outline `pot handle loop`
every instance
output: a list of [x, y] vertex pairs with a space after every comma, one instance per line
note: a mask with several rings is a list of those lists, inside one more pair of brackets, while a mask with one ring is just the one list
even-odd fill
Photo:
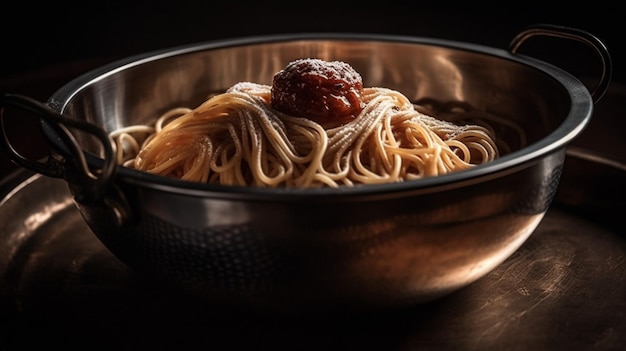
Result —
[[583, 30], [562, 26], [547, 24], [537, 24], [529, 27], [517, 34], [512, 40], [509, 45], [509, 49], [514, 55], [521, 45], [528, 39], [535, 36], [549, 36], [574, 40], [585, 44], [593, 49], [597, 53], [600, 58], [602, 66], [602, 73], [597, 84], [591, 92], [593, 100], [597, 103], [604, 95], [608, 89], [611, 80], [612, 72], [612, 63], [610, 55], [604, 43], [595, 36], [590, 33]]
[[[32, 98], [16, 94], [3, 94], [0, 98], [0, 129], [2, 129], [2, 136], [1, 141], [11, 160], [20, 166], [30, 170], [47, 176], [66, 179], [75, 192], [76, 201], [88, 203], [103, 200], [117, 169], [116, 156], [116, 146], [105, 131], [97, 126], [68, 117], [54, 110], [48, 106]], [[46, 162], [31, 160], [23, 156], [13, 147], [4, 126], [5, 110], [6, 105], [23, 109], [38, 116], [50, 124], [62, 139], [63, 143], [69, 154], [69, 158], [59, 157], [51, 153]], [[103, 146], [104, 160], [101, 168], [96, 173], [90, 169], [87, 163], [85, 155], [74, 136], [68, 128], [79, 130], [96, 137]]]

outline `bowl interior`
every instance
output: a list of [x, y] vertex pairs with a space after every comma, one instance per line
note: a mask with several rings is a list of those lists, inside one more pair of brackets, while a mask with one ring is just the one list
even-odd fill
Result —
[[[586, 91], [579, 92], [577, 80], [557, 68], [541, 62], [511, 54], [507, 51], [468, 44], [424, 38], [411, 38], [387, 36], [327, 35], [289, 35], [204, 43], [140, 55], [116, 62], [78, 78], [67, 84], [50, 99], [49, 103], [69, 115], [95, 124], [110, 132], [128, 125], [149, 123], [166, 110], [178, 106], [197, 107], [212, 93], [221, 92], [238, 82], [252, 82], [270, 85], [274, 74], [292, 60], [310, 57], [348, 62], [360, 73], [365, 87], [384, 87], [397, 90], [416, 103], [426, 99], [434, 99], [440, 102], [466, 102], [476, 109], [521, 126], [527, 141], [521, 141], [514, 130], [501, 129], [499, 136], [508, 142], [514, 151], [545, 139], [568, 119], [577, 118], [567, 128], [579, 127], [588, 117], [591, 103]], [[86, 136], [78, 137], [86, 150], [97, 153], [99, 145]], [[557, 144], [565, 136], [571, 136], [571, 130], [565, 130], [544, 145]], [[583, 101], [581, 114], [574, 111], [582, 104], [572, 99]]]

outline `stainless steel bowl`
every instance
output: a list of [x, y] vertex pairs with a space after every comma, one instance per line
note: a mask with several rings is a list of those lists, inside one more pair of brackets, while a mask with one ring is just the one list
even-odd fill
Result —
[[[16, 163], [43, 174], [66, 179], [84, 218], [97, 237], [122, 261], [153, 278], [211, 300], [274, 307], [310, 306], [315, 305], [374, 308], [410, 305], [436, 299], [476, 281], [510, 256], [531, 234], [546, 213], [558, 187], [567, 144], [583, 130], [592, 116], [593, 105], [605, 92], [611, 73], [610, 57], [602, 42], [587, 32], [556, 26], [537, 24], [518, 34], [508, 50], [438, 39], [384, 35], [319, 33], [264, 36], [210, 42], [153, 52], [114, 62], [74, 79], [52, 95], [45, 105], [14, 95], [3, 95], [2, 106], [26, 107], [42, 119], [42, 131], [55, 150], [46, 161], [29, 160], [16, 153], [5, 134], [4, 147]], [[396, 89], [411, 99], [433, 98], [442, 101], [464, 101], [523, 126], [529, 143], [494, 161], [463, 172], [401, 183], [334, 189], [261, 189], [190, 183], [148, 174], [115, 165], [107, 132], [133, 124], [144, 123], [176, 105], [197, 106], [210, 94], [243, 81], [271, 84], [272, 75], [294, 59], [310, 57], [346, 61], [362, 74], [364, 85]], [[516, 53], [521, 44], [535, 35], [562, 37], [587, 43], [601, 58], [603, 71], [593, 93], [579, 79], [551, 64]]]

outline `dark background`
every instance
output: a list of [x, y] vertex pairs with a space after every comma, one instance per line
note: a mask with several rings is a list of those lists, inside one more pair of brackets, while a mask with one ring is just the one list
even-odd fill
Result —
[[475, 0], [466, 2], [373, 0], [375, 2], [325, 1], [293, 1], [274, 4], [266, 2], [222, 1], [198, 1], [180, 0], [80, 2], [63, 0], [46, 2], [12, 1], [2, 5], [2, 62], [0, 74], [4, 77], [42, 66], [94, 58], [118, 58], [147, 51], [203, 41], [234, 37], [266, 34], [300, 32], [356, 32], [397, 34], [450, 39], [505, 48], [516, 33], [530, 24], [545, 23], [569, 26], [588, 31], [602, 39], [614, 55], [616, 79], [624, 76], [623, 59], [620, 52], [623, 40], [624, 5], [619, 2], [590, 1], [576, 4], [565, 2], [557, 6], [549, 2], [503, 1], [501, 5], [483, 5]]
[[[459, 2], [377, 0], [368, 2], [334, 1], [295, 1], [279, 3], [232, 1], [198, 1], [180, 0], [81, 2], [63, 0], [44, 2], [14, 0], [3, 3], [0, 13], [1, 38], [0, 93], [19, 93], [44, 101], [63, 85], [84, 72], [127, 56], [183, 45], [235, 37], [302, 32], [349, 32], [391, 34], [447, 39], [505, 49], [518, 32], [533, 24], [545, 23], [572, 27], [590, 32], [604, 42], [612, 56], [614, 83], [626, 82], [626, 70], [624, 66], [623, 37], [624, 5], [600, 1], [554, 6], [548, 2], [536, 3], [525, 1], [482, 4], [476, 1]], [[544, 45], [539, 39], [526, 41], [518, 52], [548, 61], [581, 78], [596, 79], [600, 74], [598, 60], [593, 51], [583, 46], [574, 48], [558, 45], [567, 41], [553, 40]], [[16, 140], [21, 153], [31, 158], [43, 157], [47, 152], [38, 149], [31, 153], [37, 143], [28, 137]], [[36, 126], [36, 120], [12, 120], [10, 128], [17, 129], [17, 134], [30, 134]], [[0, 178], [16, 168], [4, 153], [0, 153]]]

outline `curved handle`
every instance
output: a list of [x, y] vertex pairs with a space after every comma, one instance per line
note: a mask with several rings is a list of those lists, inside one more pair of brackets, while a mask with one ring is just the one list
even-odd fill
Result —
[[610, 55], [604, 43], [599, 39], [593, 35], [585, 31], [578, 29], [562, 26], [546, 24], [538, 24], [529, 27], [517, 34], [509, 44], [509, 50], [515, 54], [521, 45], [528, 39], [535, 36], [549, 36], [574, 40], [585, 44], [593, 49], [598, 55], [601, 61], [602, 67], [602, 73], [596, 86], [591, 92], [594, 102], [598, 102], [605, 94], [610, 84], [612, 73], [612, 63]]
[[[11, 160], [20, 166], [47, 176], [66, 179], [76, 191], [77, 201], [86, 202], [98, 201], [103, 199], [116, 172], [117, 166], [115, 155], [116, 146], [105, 131], [97, 126], [68, 117], [54, 110], [40, 102], [25, 96], [14, 94], [3, 94], [0, 98], [0, 128], [2, 132], [1, 141]], [[12, 106], [26, 110], [38, 116], [50, 124], [58, 133], [64, 146], [69, 150], [69, 159], [59, 160], [51, 155], [45, 163], [28, 159], [20, 154], [12, 145], [4, 125], [4, 120], [6, 116], [5, 106]], [[103, 146], [104, 154], [104, 161], [101, 169], [94, 173], [88, 166], [84, 152], [68, 128], [80, 130], [96, 137]]]

